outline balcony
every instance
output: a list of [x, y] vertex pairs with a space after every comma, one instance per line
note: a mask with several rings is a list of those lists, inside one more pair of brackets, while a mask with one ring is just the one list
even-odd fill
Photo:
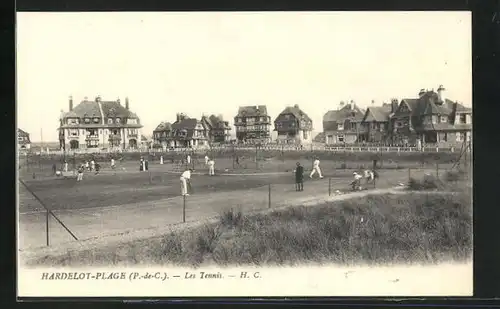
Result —
[[87, 135], [86, 138], [87, 141], [91, 141], [94, 140], [98, 141], [99, 139], [99, 135]]

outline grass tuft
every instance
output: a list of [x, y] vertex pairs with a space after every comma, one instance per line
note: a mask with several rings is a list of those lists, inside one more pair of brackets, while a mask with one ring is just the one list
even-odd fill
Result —
[[[461, 260], [470, 258], [472, 250], [472, 211], [470, 193], [466, 191], [459, 193], [414, 193], [378, 195], [370, 195], [360, 198], [327, 203], [312, 207], [298, 206], [266, 213], [246, 214], [231, 209], [222, 213], [218, 221], [188, 230], [182, 230], [153, 238], [140, 240], [114, 247], [100, 247], [84, 251], [74, 251], [62, 256], [45, 256], [27, 262], [31, 265], [69, 265], [130, 264], [174, 264], [184, 266], [199, 267], [204, 264], [231, 265], [295, 265], [307, 262], [353, 264], [361, 263], [378, 264], [402, 262], [434, 263], [445, 260]], [[429, 180], [423, 186], [433, 183]]]

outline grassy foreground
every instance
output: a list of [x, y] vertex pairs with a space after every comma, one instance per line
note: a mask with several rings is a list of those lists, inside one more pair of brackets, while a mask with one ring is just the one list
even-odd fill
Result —
[[461, 260], [470, 259], [472, 252], [472, 207], [469, 193], [408, 193], [403, 194], [369, 195], [362, 198], [333, 202], [312, 207], [293, 207], [264, 214], [244, 214], [233, 211], [224, 212], [217, 222], [156, 237], [123, 244], [86, 250], [80, 250], [57, 256], [44, 256], [27, 262], [28, 265], [63, 266], [155, 265], [164, 264], [195, 267], [209, 264], [223, 266], [246, 265], [292, 265], [309, 262], [351, 264], [418, 263], [432, 263], [448, 260]]

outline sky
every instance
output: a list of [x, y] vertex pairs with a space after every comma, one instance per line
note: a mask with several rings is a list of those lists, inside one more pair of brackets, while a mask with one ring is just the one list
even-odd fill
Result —
[[272, 120], [287, 106], [298, 104], [312, 119], [315, 132], [322, 132], [322, 117], [329, 110], [337, 109], [340, 102], [354, 100], [359, 107], [367, 108], [373, 99], [376, 106], [393, 98], [415, 98], [421, 88], [436, 89], [442, 84], [446, 87], [446, 97], [472, 107], [471, 12], [185, 12], [106, 12], [66, 13], [17, 12], [17, 126], [30, 133], [32, 141], [57, 141], [60, 110], [68, 111], [68, 97], [73, 96], [75, 106], [86, 97], [92, 99], [99, 95], [105, 100], [129, 98], [131, 110], [138, 114], [143, 125], [143, 134], [149, 136], [161, 121], [174, 122], [176, 113], [183, 112], [194, 118], [199, 118], [204, 114], [220, 114], [232, 124], [239, 105], [266, 105]]

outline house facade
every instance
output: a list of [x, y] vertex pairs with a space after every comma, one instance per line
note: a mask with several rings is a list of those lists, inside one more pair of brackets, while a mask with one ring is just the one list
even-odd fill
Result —
[[172, 126], [170, 122], [165, 121], [163, 122], [162, 122], [157, 126], [153, 132], [152, 142], [154, 148], [163, 148], [164, 150], [169, 147], [170, 147], [171, 144]]
[[312, 132], [313, 128], [312, 119], [300, 109], [298, 105], [294, 105], [293, 107], [286, 107], [277, 117], [274, 122], [275, 129], [273, 130], [277, 132], [277, 137], [276, 139], [278, 143], [293, 144], [311, 144], [313, 140]]
[[352, 101], [346, 105], [343, 101], [337, 110], [328, 111], [323, 117], [323, 131], [325, 134], [325, 143], [328, 145], [338, 145], [353, 144], [359, 142], [359, 136], [362, 131], [361, 124], [366, 112], [361, 109]]
[[19, 150], [29, 150], [31, 147], [30, 134], [21, 129], [18, 128], [17, 131], [17, 145]]
[[271, 141], [271, 118], [267, 112], [267, 107], [264, 105], [260, 105], [256, 106], [244, 106], [239, 108], [238, 113], [234, 118], [234, 124], [236, 131], [236, 136], [237, 142], [242, 143], [256, 144], [261, 143], [267, 143]]
[[471, 140], [472, 124], [472, 109], [446, 98], [446, 89], [441, 85], [436, 92], [433, 90], [428, 91], [423, 89], [419, 92], [419, 97], [415, 99], [403, 99], [391, 119], [392, 133], [392, 139], [395, 144], [409, 144], [413, 145], [419, 142], [425, 145], [453, 146]]
[[398, 107], [398, 101], [394, 99], [389, 103], [385, 103], [381, 106], [373, 106], [368, 107], [361, 122], [359, 140], [360, 142], [373, 143], [389, 143], [391, 136], [391, 122], [390, 120], [393, 114]]
[[209, 146], [209, 131], [202, 121], [194, 118], [190, 118], [186, 115], [181, 113], [176, 115], [176, 121], [170, 125], [170, 133], [166, 139], [166, 145], [170, 148], [204, 148]]
[[139, 147], [142, 127], [139, 117], [130, 110], [128, 97], [125, 100], [125, 106], [122, 105], [119, 98], [115, 101], [103, 101], [99, 95], [93, 101], [86, 98], [77, 105], [73, 107], [73, 100], [70, 96], [68, 112], [62, 111], [60, 118], [59, 131], [59, 136], [60, 148], [64, 150], [87, 149], [91, 148], [100, 149], [135, 149]]
[[210, 143], [221, 143], [219, 144], [229, 143], [231, 138], [230, 132], [231, 128], [228, 121], [224, 121], [222, 115], [217, 116], [215, 115], [207, 116], [202, 116], [201, 121], [208, 130], [208, 135]]

